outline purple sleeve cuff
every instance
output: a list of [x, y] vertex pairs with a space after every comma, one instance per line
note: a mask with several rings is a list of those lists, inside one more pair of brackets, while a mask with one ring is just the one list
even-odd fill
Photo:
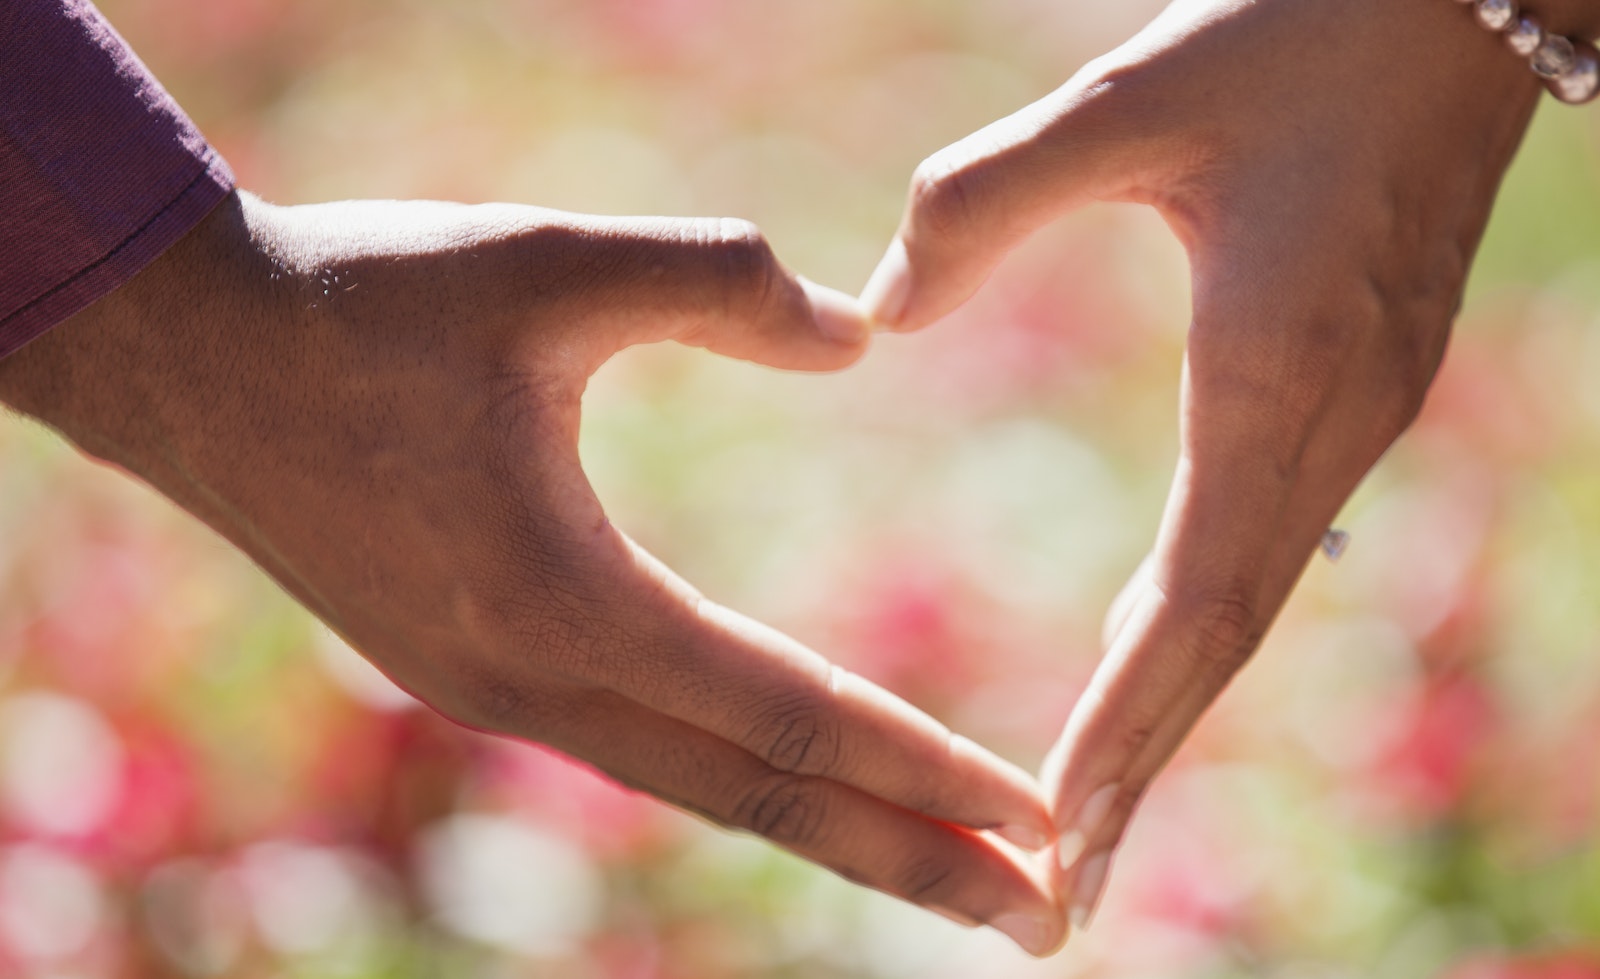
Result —
[[127, 281], [191, 229], [234, 188], [231, 172], [147, 69], [87, 0], [8, 0], [0, 6], [0, 357], [4, 357]]

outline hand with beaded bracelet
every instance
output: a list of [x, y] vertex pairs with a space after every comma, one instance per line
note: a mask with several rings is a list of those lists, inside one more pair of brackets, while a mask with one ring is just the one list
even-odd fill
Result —
[[928, 325], [967, 300], [1011, 246], [1069, 210], [1103, 200], [1155, 206], [1189, 252], [1194, 308], [1182, 378], [1180, 451], [1171, 492], [1150, 554], [1107, 616], [1104, 659], [1046, 763], [1044, 777], [1060, 832], [1057, 881], [1080, 928], [1098, 905], [1116, 848], [1145, 789], [1258, 644], [1347, 497], [1418, 412], [1443, 356], [1470, 266], [1500, 185], [1546, 85], [1562, 101], [1586, 102], [1600, 87], [1593, 37], [1600, 32], [1600, 3], [1551, 0], [1520, 10], [1509, 0], [1477, 0], [1471, 13], [1446, 0], [1179, 0], [1130, 42], [1087, 65], [1058, 91], [929, 157], [917, 171], [901, 227], [862, 297], [881, 328], [910, 331]]
[[1477, 21], [1487, 30], [1504, 35], [1507, 45], [1517, 54], [1527, 59], [1531, 71], [1541, 79], [1556, 98], [1570, 104], [1582, 104], [1594, 100], [1600, 93], [1600, 53], [1587, 41], [1547, 31], [1539, 18], [1521, 12], [1516, 0], [1455, 0], [1464, 5], [1471, 5]]

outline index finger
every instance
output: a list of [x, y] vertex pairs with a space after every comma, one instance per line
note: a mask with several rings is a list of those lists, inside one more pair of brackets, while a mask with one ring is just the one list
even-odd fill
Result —
[[989, 924], [1035, 955], [1046, 955], [1064, 939], [1065, 915], [1039, 863], [984, 835], [919, 815], [834, 780], [778, 771], [742, 749], [695, 726], [659, 714], [609, 691], [590, 691], [578, 697], [579, 708], [568, 711], [569, 724], [548, 742], [593, 764], [624, 782], [729, 828], [748, 831], [854, 881], [923, 906], [966, 925]]
[[1053, 786], [1062, 835], [1057, 856], [1063, 869], [1074, 871], [1069, 894], [1075, 925], [1081, 928], [1092, 911], [1104, 882], [1112, 852], [1144, 790], [1257, 646], [1284, 594], [1265, 587], [1284, 537], [1304, 444], [1322, 409], [1316, 398], [1287, 404], [1277, 382], [1186, 364], [1184, 445], [1147, 577], [1131, 598], [1122, 623], [1046, 764], [1046, 786]]
[[779, 771], [834, 780], [933, 819], [994, 832], [1029, 850], [1047, 846], [1055, 831], [1037, 781], [1021, 769], [958, 734], [896, 695], [827, 661], [824, 657], [777, 631], [705, 599], [621, 534], [615, 533], [609, 591], [642, 624], [641, 638], [628, 641], [628, 667], [600, 671], [600, 683], [640, 704], [730, 741]]

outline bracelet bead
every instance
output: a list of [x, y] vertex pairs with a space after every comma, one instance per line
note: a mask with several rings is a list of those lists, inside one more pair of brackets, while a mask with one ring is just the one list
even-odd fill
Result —
[[1565, 72], [1547, 83], [1553, 93], [1560, 101], [1570, 104], [1581, 104], [1593, 100], [1600, 92], [1600, 59], [1592, 49], [1585, 47], [1577, 51], [1573, 65]]
[[1547, 32], [1535, 17], [1521, 14], [1517, 0], [1454, 0], [1461, 6], [1471, 5], [1475, 19], [1485, 28], [1503, 36], [1508, 47], [1516, 54], [1527, 59], [1530, 68], [1558, 100], [1570, 104], [1581, 104], [1600, 97], [1600, 51], [1586, 41], [1575, 42], [1572, 38]]
[[1477, 0], [1475, 11], [1478, 22], [1491, 31], [1503, 31], [1510, 27], [1517, 19], [1518, 11], [1514, 0]]
[[1547, 35], [1530, 58], [1529, 64], [1535, 74], [1547, 80], [1556, 79], [1573, 68], [1576, 61], [1576, 48], [1571, 40], [1561, 35]]
[[1517, 55], [1527, 58], [1532, 56], [1545, 39], [1545, 31], [1533, 18], [1523, 16], [1506, 32], [1507, 44]]

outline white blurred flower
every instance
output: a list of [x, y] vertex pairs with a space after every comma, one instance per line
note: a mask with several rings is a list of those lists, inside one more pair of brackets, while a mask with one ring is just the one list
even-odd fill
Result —
[[155, 945], [186, 973], [193, 975], [216, 975], [228, 971], [236, 961], [245, 939], [246, 911], [241, 885], [235, 874], [196, 858], [171, 861], [155, 869], [146, 880], [140, 896], [146, 924]]
[[19, 694], [0, 705], [0, 799], [9, 815], [31, 831], [47, 835], [77, 835], [95, 830], [108, 818], [121, 790], [123, 748], [115, 732], [93, 707], [80, 700], [46, 692]]
[[510, 818], [485, 815], [456, 815], [434, 826], [422, 836], [418, 856], [424, 889], [438, 919], [457, 934], [529, 956], [557, 956], [572, 950], [580, 939], [595, 927], [601, 910], [602, 884], [597, 870], [574, 844]]
[[105, 899], [100, 881], [89, 867], [69, 856], [39, 844], [23, 844], [0, 852], [0, 943], [24, 959], [43, 961], [66, 958], [84, 949], [98, 932], [105, 914]]
[[253, 844], [240, 855], [239, 872], [257, 930], [266, 945], [285, 955], [314, 955], [355, 965], [366, 955], [376, 938], [380, 925], [379, 898], [362, 859], [337, 849], [284, 840]]

